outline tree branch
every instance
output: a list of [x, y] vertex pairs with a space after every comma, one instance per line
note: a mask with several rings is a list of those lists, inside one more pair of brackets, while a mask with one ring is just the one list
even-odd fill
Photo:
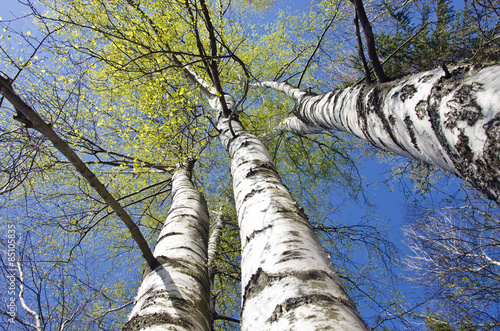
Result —
[[385, 74], [379, 60], [376, 50], [375, 39], [372, 28], [369, 21], [364, 8], [362, 0], [351, 0], [354, 6], [358, 16], [360, 22], [362, 26], [366, 41], [367, 47], [367, 51], [369, 56], [378, 82], [381, 83], [388, 81], [388, 79]]
[[335, 15], [331, 18], [329, 22], [325, 28], [320, 38], [319, 39], [313, 52], [309, 58], [298, 82], [297, 87], [298, 88], [299, 88], [303, 78], [311, 62], [320, 46], [323, 39], [329, 29], [333, 23], [333, 22], [337, 15], [337, 10], [335, 10]]
[[363, 68], [365, 75], [366, 82], [369, 84], [372, 82], [370, 74], [370, 71], [367, 64], [363, 48], [362, 37], [361, 39], [359, 24], [359, 20], [357, 12], [355, 10], [354, 16], [355, 16], [353, 21], [354, 21], [355, 30], [358, 46], [358, 54], [362, 63]]
[[14, 107], [19, 112], [20, 116], [28, 121], [32, 128], [36, 130], [46, 137], [71, 163], [82, 176], [90, 184], [106, 203], [118, 216], [122, 220], [129, 230], [132, 237], [138, 245], [149, 266], [154, 269], [159, 265], [156, 259], [153, 255], [145, 239], [136, 224], [120, 204], [94, 174], [64, 140], [53, 130], [52, 125], [47, 124], [39, 115], [14, 92], [9, 83], [11, 80], [0, 75], [0, 92]]

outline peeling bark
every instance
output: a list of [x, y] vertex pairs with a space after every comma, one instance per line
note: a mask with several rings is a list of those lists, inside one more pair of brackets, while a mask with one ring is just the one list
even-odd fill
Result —
[[[218, 121], [219, 136], [232, 161], [231, 170], [233, 178], [233, 187], [242, 244], [242, 297], [241, 330], [248, 330], [315, 330], [328, 329], [351, 330], [366, 330], [366, 326], [360, 317], [352, 301], [348, 296], [306, 217], [293, 199], [277, 173], [265, 146], [258, 138], [246, 132], [238, 121], [232, 119], [232, 125], [235, 135], [231, 133], [228, 119], [222, 118]], [[234, 104], [227, 95], [228, 104]]]
[[201, 194], [192, 184], [188, 170], [184, 168], [179, 168], [173, 177], [172, 188], [172, 205], [160, 235], [153, 254], [162, 265], [153, 270], [147, 269], [144, 274], [142, 283], [137, 294], [135, 305], [123, 330], [211, 330], [211, 318], [209, 306], [209, 295], [210, 289], [207, 265], [207, 257], [209, 218], [205, 200]]
[[453, 68], [450, 72], [451, 77], [445, 78], [446, 73], [441, 69], [424, 72], [395, 81], [371, 86], [356, 86], [316, 96], [307, 96], [305, 92], [295, 89], [287, 84], [272, 82], [264, 82], [258, 85], [279, 89], [297, 101], [296, 117], [287, 120], [280, 125], [280, 129], [303, 135], [311, 127], [310, 133], [317, 132], [319, 128], [349, 132], [377, 147], [405, 156], [421, 160], [462, 177], [490, 198], [500, 204], [500, 65], [485, 67], [466, 65]]

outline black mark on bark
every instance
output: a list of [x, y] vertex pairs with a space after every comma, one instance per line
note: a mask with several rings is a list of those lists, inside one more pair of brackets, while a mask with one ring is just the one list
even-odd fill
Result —
[[415, 109], [416, 114], [419, 119], [421, 120], [426, 116], [428, 104], [426, 100], [420, 100], [417, 105]]
[[392, 115], [389, 116], [389, 122], [392, 124], [390, 125], [394, 125], [396, 122], [396, 118]]
[[473, 126], [476, 122], [484, 117], [481, 112], [481, 109], [476, 100], [474, 94], [482, 88], [480, 84], [474, 83], [475, 84], [464, 85], [461, 87], [453, 94], [452, 99], [447, 102], [447, 104], [452, 110], [448, 113], [448, 117], [444, 124], [448, 128], [456, 128], [458, 121], [466, 121], [468, 126]]
[[393, 96], [393, 98], [399, 97], [402, 102], [404, 102], [409, 99], [413, 98], [413, 97], [417, 91], [416, 87], [414, 85], [410, 84], [407, 84], [403, 86], [400, 91], [396, 92]]
[[404, 122], [412, 143], [416, 150], [420, 151], [419, 147], [418, 146], [416, 135], [413, 127], [413, 123], [410, 117], [411, 116], [406, 116], [404, 120]]

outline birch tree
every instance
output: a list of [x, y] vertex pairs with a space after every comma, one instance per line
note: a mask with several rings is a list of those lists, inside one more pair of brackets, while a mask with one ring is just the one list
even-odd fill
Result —
[[[276, 171], [266, 147], [258, 138], [246, 132], [236, 118], [237, 104], [233, 97], [220, 90], [216, 71], [211, 71], [213, 87], [189, 71], [186, 74], [190, 80], [201, 87], [213, 110], [217, 111], [219, 137], [231, 160], [231, 172], [242, 247], [242, 302], [241, 323], [243, 331], [264, 328], [270, 330], [306, 327], [320, 328], [333, 327], [349, 330], [362, 330], [367, 328], [358, 313], [310, 226], [307, 219], [282, 182]], [[217, 56], [215, 39], [209, 39], [213, 57]], [[204, 12], [209, 35], [212, 34], [208, 12]]]
[[174, 175], [172, 181], [172, 204], [163, 228], [160, 234], [153, 254], [161, 264], [158, 268], [145, 270], [135, 303], [123, 330], [147, 330], [155, 328], [171, 328], [187, 330], [211, 330], [211, 312], [209, 304], [210, 288], [207, 264], [208, 260], [208, 241], [209, 219], [206, 203], [203, 197], [191, 181], [192, 164], [180, 166]]
[[301, 134], [318, 132], [324, 129], [349, 132], [379, 148], [401, 155], [417, 159], [437, 166], [465, 179], [491, 199], [500, 202], [498, 157], [496, 157], [499, 146], [498, 136], [499, 126], [498, 115], [500, 111], [495, 101], [500, 84], [500, 66], [484, 66], [464, 65], [452, 69], [447, 73], [441, 68], [421, 73], [383, 84], [355, 86], [318, 95], [311, 95], [286, 83], [270, 82], [262, 82], [258, 85], [272, 88], [284, 92], [295, 101], [294, 116], [283, 121], [279, 129]]
[[499, 231], [498, 212], [494, 209], [479, 210], [469, 205], [464, 205], [455, 207], [449, 206], [433, 209], [417, 210], [410, 224], [404, 227], [403, 233], [408, 246], [412, 252], [405, 257], [405, 267], [413, 271], [411, 279], [418, 284], [425, 287], [425, 296], [422, 300], [428, 300], [432, 302], [448, 323], [454, 326], [470, 326], [471, 328], [486, 329], [494, 328], [500, 325], [500, 318], [496, 308], [498, 304], [499, 270], [500, 263], [499, 254], [498, 229]]
[[242, 286], [243, 290], [242, 309], [242, 329], [249, 330], [260, 328], [271, 330], [281, 330], [293, 327], [312, 327], [316, 329], [332, 327], [349, 330], [362, 330], [366, 328], [353, 303], [348, 296], [310, 226], [307, 219], [280, 180], [265, 146], [254, 136], [246, 133], [237, 121], [231, 122], [232, 131], [229, 126], [230, 120], [221, 118], [218, 125], [222, 141], [232, 160], [233, 185], [242, 243]]
[[[41, 316], [43, 328], [50, 329], [103, 328], [116, 329], [115, 321], [103, 323], [107, 315], [127, 308], [129, 304], [116, 304], [112, 299], [121, 295], [126, 301], [127, 293], [121, 287], [126, 281], [107, 276], [100, 278], [99, 263], [119, 268], [122, 263], [101, 258], [116, 252], [114, 245], [120, 246], [118, 257], [131, 262], [136, 259], [126, 254], [129, 235], [121, 229], [115, 228], [112, 213], [107, 210], [108, 206], [115, 209], [124, 219], [128, 219], [142, 243], [153, 268], [156, 260], [149, 250], [148, 245], [139, 228], [145, 224], [154, 228], [155, 224], [148, 216], [153, 214], [135, 206], [139, 202], [148, 200], [147, 209], [159, 209], [151, 202], [158, 198], [163, 199], [161, 191], [165, 189], [170, 166], [160, 165], [166, 153], [158, 153], [154, 148], [142, 147], [155, 155], [156, 165], [145, 171], [139, 157], [132, 157], [111, 146], [124, 141], [122, 136], [109, 146], [101, 139], [93, 141], [90, 132], [97, 127], [88, 126], [78, 133], [78, 114], [70, 121], [74, 126], [68, 128], [67, 117], [61, 114], [57, 127], [50, 120], [56, 109], [62, 109], [67, 115], [75, 110], [81, 114], [86, 112], [82, 106], [85, 102], [78, 96], [79, 101], [73, 102], [72, 95], [52, 81], [50, 85], [54, 92], [53, 103], [43, 104], [42, 97], [28, 88], [20, 93], [32, 100], [37, 99], [38, 112], [24, 101], [13, 89], [13, 81], [1, 73], [1, 87], [4, 116], [12, 110], [4, 106], [8, 101], [15, 106], [14, 119], [21, 122], [19, 145], [29, 150], [36, 142], [40, 142], [32, 162], [38, 165], [47, 165], [41, 179], [36, 172], [27, 172], [21, 183], [21, 190], [1, 192], [11, 194], [2, 197], [2, 221], [15, 227], [17, 244], [27, 247], [28, 238], [35, 237], [40, 245], [24, 254], [19, 252], [17, 261], [30, 268], [29, 277], [22, 277], [20, 267], [18, 272], [19, 296], [23, 309], [25, 301], [34, 303], [35, 315], [25, 307], [26, 314], [18, 314], [15, 320], [24, 325], [34, 324], [25, 315]], [[14, 157], [18, 151], [16, 144], [9, 143], [2, 152]], [[112, 172], [115, 182], [103, 180], [108, 166], [120, 170]], [[2, 127], [9, 127], [9, 122], [14, 117], [10, 114], [2, 117]], [[49, 188], [50, 192], [40, 199], [36, 192], [45, 188]], [[51, 141], [70, 162], [53, 150], [47, 140]], [[193, 138], [185, 131], [177, 135], [180, 140]], [[82, 257], [78, 253], [84, 247], [89, 247], [92, 251]], [[97, 196], [87, 189], [85, 179], [98, 192]], [[14, 62], [5, 68], [25, 69]], [[74, 76], [67, 75], [61, 81], [70, 82]], [[126, 178], [125, 185], [119, 184], [122, 174]], [[93, 118], [88, 112], [85, 117], [92, 123]], [[93, 261], [96, 266], [89, 263], [95, 255], [100, 256]], [[28, 221], [19, 221], [25, 213]], [[80, 89], [84, 84], [79, 80], [77, 84]], [[67, 97], [60, 105], [60, 96]], [[103, 206], [98, 194], [106, 201]], [[91, 280], [84, 278], [93, 272]], [[18, 202], [16, 193], [22, 198]], [[59, 63], [54, 59], [54, 67]], [[29, 76], [26, 69], [23, 75]], [[77, 180], [80, 174], [83, 181]], [[26, 230], [27, 236], [21, 236]]]

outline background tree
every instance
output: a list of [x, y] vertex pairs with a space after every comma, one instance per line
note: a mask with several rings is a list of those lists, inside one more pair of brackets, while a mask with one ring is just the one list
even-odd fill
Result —
[[457, 327], [466, 325], [483, 329], [493, 328], [499, 325], [498, 304], [499, 264], [498, 221], [497, 209], [486, 209], [478, 210], [469, 205], [453, 207], [445, 207], [429, 210], [422, 210], [413, 216], [414, 221], [404, 229], [404, 234], [411, 252], [404, 264], [414, 273], [413, 280], [426, 288], [426, 293], [432, 302], [437, 305], [448, 323]]
[[161, 264], [155, 269], [145, 270], [133, 309], [123, 330], [136, 330], [152, 328], [181, 328], [187, 330], [211, 330], [212, 314], [209, 301], [210, 293], [210, 285], [208, 269], [208, 243], [209, 217], [205, 200], [199, 191], [194, 187], [190, 177], [194, 162], [190, 162], [179, 166], [172, 178], [172, 204], [167, 218], [155, 247], [154, 255]]

